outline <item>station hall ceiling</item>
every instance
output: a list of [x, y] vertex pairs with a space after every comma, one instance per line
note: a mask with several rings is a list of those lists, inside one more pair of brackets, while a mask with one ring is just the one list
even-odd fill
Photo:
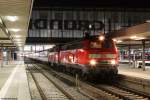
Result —
[[112, 34], [111, 33], [111, 37], [113, 37], [120, 40], [127, 40], [125, 41], [132, 40], [148, 40], [149, 42], [150, 38], [150, 22], [146, 22], [146, 23], [141, 24], [127, 28], [116, 31]]
[[149, 0], [34, 0], [34, 7], [97, 7], [95, 8], [99, 7], [97, 8], [106, 7], [114, 7], [129, 8], [150, 8], [149, 4], [150, 2]]
[[30, 16], [32, 9], [32, 0], [0, 0], [0, 45], [4, 47], [8, 45], [14, 47], [12, 46], [22, 47], [25, 43], [26, 38], [28, 30], [28, 27]]

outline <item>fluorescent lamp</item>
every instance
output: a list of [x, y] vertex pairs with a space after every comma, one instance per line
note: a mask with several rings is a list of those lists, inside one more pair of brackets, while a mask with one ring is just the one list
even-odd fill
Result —
[[16, 16], [6, 16], [6, 19], [13, 22], [17, 20], [19, 18]]
[[141, 40], [145, 39], [145, 37], [138, 37], [134, 40]]
[[23, 44], [16, 44], [19, 46], [23, 46]]
[[117, 42], [117, 40], [115, 39], [111, 39], [115, 42]]
[[150, 20], [146, 20], [145, 22], [149, 23], [150, 21]]
[[118, 43], [123, 42], [120, 40], [115, 41]]
[[130, 39], [136, 39], [138, 37], [136, 36], [131, 36]]
[[22, 39], [15, 39], [15, 41], [22, 41]]
[[8, 29], [11, 31], [17, 32], [21, 30], [20, 29], [16, 29], [14, 28], [12, 29]]
[[9, 32], [7, 31], [9, 30], [5, 29], [7, 33]]
[[23, 44], [25, 42], [21, 41], [19, 41], [15, 43], [19, 44]]
[[0, 22], [2, 25], [2, 19], [0, 17]]
[[20, 38], [22, 36], [20, 35], [14, 35], [14, 38]]
[[129, 38], [135, 40], [141, 40], [146, 38], [142, 37], [132, 36]]

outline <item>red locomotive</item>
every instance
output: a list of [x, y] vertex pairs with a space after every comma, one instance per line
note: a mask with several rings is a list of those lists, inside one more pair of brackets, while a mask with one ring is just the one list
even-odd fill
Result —
[[95, 76], [107, 78], [106, 77], [116, 76], [118, 71], [118, 67], [117, 69], [118, 63], [118, 51], [115, 44], [113, 40], [109, 38], [105, 38], [104, 36], [99, 36], [101, 37], [91, 37], [73, 42], [72, 43], [61, 46], [57, 46], [50, 50], [48, 60], [50, 65], [54, 67], [52, 68], [58, 69], [62, 71], [69, 72], [73, 74], [77, 74], [76, 73], [85, 77], [91, 77]]

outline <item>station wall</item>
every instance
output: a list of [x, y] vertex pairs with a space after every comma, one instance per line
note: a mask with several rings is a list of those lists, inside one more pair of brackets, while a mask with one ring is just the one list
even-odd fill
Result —
[[136, 11], [132, 10], [128, 10], [124, 9], [120, 10], [98, 9], [99, 8], [87, 9], [89, 8], [68, 9], [54, 8], [56, 9], [40, 10], [33, 10], [31, 18], [29, 31], [28, 36], [29, 37], [75, 37], [83, 37], [84, 35], [84, 31], [90, 31], [91, 35], [98, 35], [101, 33], [110, 33], [113, 31], [118, 30], [122, 28], [126, 28], [132, 26], [142, 23], [146, 22], [145, 21], [150, 19], [150, 12], [148, 11], [141, 11], [137, 9]]

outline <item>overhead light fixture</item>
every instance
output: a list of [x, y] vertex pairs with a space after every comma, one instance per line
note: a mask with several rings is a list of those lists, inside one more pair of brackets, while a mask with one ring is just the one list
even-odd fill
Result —
[[90, 30], [92, 27], [91, 23], [89, 26]]
[[22, 36], [20, 35], [14, 35], [14, 38], [20, 38]]
[[13, 28], [8, 30], [11, 30], [9, 31], [19, 32], [21, 30], [19, 29]]
[[19, 18], [16, 16], [6, 16], [6, 19], [13, 22], [17, 20]]
[[1, 17], [0, 20], [1, 25], [3, 23]]
[[104, 36], [100, 36], [99, 39], [101, 41], [102, 41], [106, 38]]
[[129, 38], [135, 40], [141, 40], [146, 38], [142, 37], [132, 36]]
[[115, 42], [117, 42], [117, 40], [115, 39], [111, 39]]
[[119, 43], [123, 42], [120, 40], [115, 41], [118, 43]]
[[146, 20], [145, 22], [149, 23], [150, 21], [150, 20]]
[[131, 36], [130, 39], [136, 39], [138, 37], [136, 36]]
[[138, 37], [134, 40], [141, 40], [145, 39], [145, 37]]
[[22, 41], [22, 39], [15, 39], [15, 41], [18, 41], [16, 42], [21, 41]]
[[19, 46], [19, 51], [23, 51], [23, 48], [21, 46], [23, 45]]
[[6, 33], [8, 33], [7, 27], [5, 30], [6, 30]]
[[25, 42], [21, 41], [17, 41], [16, 43], [17, 43], [21, 44]]
[[23, 45], [23, 43], [19, 43], [16, 45], [21, 46]]
[[118, 43], [123, 42], [121, 40], [113, 39], [114, 42]]

